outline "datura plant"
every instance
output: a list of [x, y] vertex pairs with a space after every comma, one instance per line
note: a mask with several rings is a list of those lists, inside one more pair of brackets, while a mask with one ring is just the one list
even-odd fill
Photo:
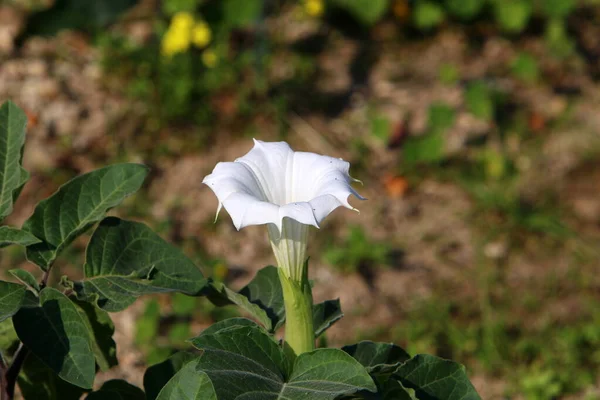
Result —
[[[310, 226], [319, 227], [327, 215], [340, 206], [351, 208], [348, 197], [363, 198], [352, 188], [348, 162], [316, 154], [292, 151], [286, 143], [255, 142], [253, 150], [235, 161], [219, 163], [203, 182], [215, 192], [221, 207], [227, 209], [237, 230], [249, 225], [266, 225], [277, 265], [263, 268], [246, 286], [237, 291], [204, 277], [197, 265], [144, 224], [106, 215], [108, 211], [141, 188], [149, 169], [141, 164], [126, 163], [109, 166], [75, 177], [38, 205], [21, 227], [0, 225], [0, 248], [12, 245], [24, 247], [27, 259], [40, 270], [13, 268], [2, 274], [9, 280], [0, 280], [0, 400], [22, 398], [26, 400], [125, 399], [173, 400], [184, 399], [219, 400], [448, 399], [463, 400], [480, 399], [461, 364], [422, 353], [412, 357], [395, 344], [365, 341], [339, 348], [316, 348], [315, 339], [342, 317], [339, 299], [313, 304], [308, 274], [307, 239]], [[143, 389], [118, 378], [99, 383], [95, 375], [118, 365], [110, 313], [124, 310], [144, 294], [174, 292], [203, 297], [217, 306], [237, 305], [245, 316], [218, 321], [189, 339], [190, 350], [175, 352], [168, 358], [144, 371]], [[25, 113], [10, 101], [0, 106], [0, 221], [9, 215], [30, 174], [21, 166], [27, 119]], [[92, 228], [81, 273], [56, 279], [61, 252], [75, 240]]]

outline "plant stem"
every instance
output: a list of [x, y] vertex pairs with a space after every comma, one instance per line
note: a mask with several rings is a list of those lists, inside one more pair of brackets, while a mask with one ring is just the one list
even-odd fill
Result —
[[[3, 361], [0, 370], [2, 376], [0, 379], [1, 384], [0, 400], [12, 400], [14, 397], [15, 385], [22, 366], [30, 350], [21, 342], [14, 355], [10, 366], [6, 369]], [[40, 282], [40, 288], [42, 289], [46, 287], [49, 276], [50, 268], [44, 272]]]
[[1, 352], [0, 353], [0, 400], [9, 400], [7, 389], [6, 373], [7, 367], [6, 362], [5, 364], [4, 358]]
[[305, 263], [301, 281], [296, 281], [287, 277], [281, 268], [278, 269], [280, 282], [282, 286], [286, 315], [285, 340], [287, 344], [296, 356], [315, 349], [315, 339], [313, 321], [313, 304], [312, 293], [307, 274], [308, 263]]
[[15, 385], [20, 371], [24, 361], [29, 351], [21, 342], [19, 346], [14, 355], [13, 360], [5, 375], [6, 385], [6, 390], [8, 398], [10, 400], [14, 398]]

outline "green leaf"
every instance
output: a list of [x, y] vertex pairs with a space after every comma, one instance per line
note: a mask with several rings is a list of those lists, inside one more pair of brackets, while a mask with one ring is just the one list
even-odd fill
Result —
[[370, 341], [362, 341], [356, 344], [342, 347], [342, 350], [346, 352], [367, 368], [368, 371], [373, 374], [393, 372], [400, 364], [410, 359], [410, 357], [406, 351], [400, 347], [392, 343], [378, 343]]
[[89, 394], [86, 398], [86, 400], [146, 400], [146, 397], [143, 391], [139, 388], [123, 380], [117, 379], [113, 379], [104, 383], [100, 389]]
[[[260, 364], [262, 368], [266, 368], [273, 374], [282, 378], [288, 373], [291, 366], [280, 347], [271, 336], [267, 335], [263, 329], [257, 325], [251, 326], [238, 326], [221, 329], [214, 333], [203, 332], [198, 336], [189, 340], [196, 348], [203, 350], [212, 349], [228, 351], [252, 360]], [[261, 349], [257, 353], [256, 349]]]
[[23, 305], [32, 305], [36, 303], [35, 296], [22, 285], [15, 283], [0, 281], [0, 322], [16, 314]]
[[[234, 304], [240, 307], [254, 318], [272, 334], [285, 323], [285, 310], [282, 290], [276, 266], [267, 266], [259, 271], [249, 284], [243, 288], [239, 292], [235, 292], [221, 283], [212, 282], [204, 293], [216, 306], [222, 306]], [[316, 337], [320, 335], [334, 323], [343, 317], [339, 300], [330, 300], [313, 306], [313, 319]]]
[[267, 266], [259, 271], [250, 283], [238, 292], [235, 292], [220, 283], [213, 282], [205, 294], [215, 305], [222, 306], [230, 304], [234, 304], [240, 307], [258, 321], [270, 332], [276, 331], [283, 323], [285, 319], [285, 312], [283, 300], [283, 294], [277, 271], [277, 267], [271, 266]]
[[477, 81], [469, 84], [465, 93], [465, 99], [468, 110], [475, 116], [483, 120], [490, 121], [494, 118], [494, 104], [491, 92], [486, 84], [480, 81]]
[[337, 6], [346, 10], [360, 22], [366, 25], [373, 25], [381, 19], [389, 8], [389, 0], [333, 0]]
[[22, 395], [25, 400], [79, 400], [84, 392], [84, 389], [71, 384], [62, 379], [52, 370], [48, 367], [37, 357], [30, 352], [26, 357], [25, 361], [17, 380]]
[[236, 326], [219, 330], [213, 334], [202, 334], [191, 341], [201, 349], [202, 353], [197, 361], [197, 370], [206, 373], [210, 379], [219, 400], [231, 400], [241, 398], [252, 400], [284, 399], [294, 400], [307, 399], [306, 394], [310, 393], [310, 400], [331, 400], [343, 395], [348, 395], [363, 390], [376, 391], [375, 384], [363, 366], [343, 351], [335, 349], [320, 349], [299, 355], [292, 366], [283, 351], [264, 330], [258, 327], [244, 326]]
[[40, 287], [35, 277], [29, 272], [25, 270], [21, 269], [14, 269], [7, 271], [10, 273], [16, 278], [36, 293], [40, 292]]
[[88, 330], [89, 335], [91, 339], [92, 348], [96, 362], [101, 370], [105, 371], [118, 364], [116, 353], [116, 344], [112, 337], [115, 329], [112, 320], [106, 311], [99, 308], [88, 302], [80, 301], [74, 298], [71, 298], [84, 322]]
[[12, 212], [15, 195], [15, 191], [19, 191], [23, 184], [24, 177], [21, 164], [22, 152], [25, 140], [25, 130], [27, 122], [27, 116], [17, 105], [10, 101], [5, 101], [0, 108], [0, 221]]
[[201, 335], [210, 335], [219, 333], [223, 331], [228, 330], [232, 328], [243, 327], [257, 327], [258, 325], [253, 321], [249, 319], [240, 317], [234, 317], [219, 321], [209, 326], [209, 327], [202, 331]]
[[341, 306], [339, 299], [329, 300], [313, 306], [313, 324], [315, 331], [315, 336], [318, 337], [331, 326], [336, 322], [342, 318], [344, 314], [342, 313]]
[[92, 225], [103, 218], [108, 210], [122, 202], [125, 198], [138, 190], [141, 186], [149, 169], [141, 164], [118, 164], [90, 172], [75, 178], [64, 185], [54, 194], [37, 205], [33, 214], [24, 224], [23, 229], [29, 231], [44, 242], [27, 247], [27, 255], [28, 259], [47, 271], [61, 250]]
[[443, 8], [441, 5], [431, 1], [426, 0], [422, 0], [417, 2], [413, 15], [414, 24], [420, 29], [427, 30], [433, 29], [443, 22], [445, 18], [445, 13]]
[[177, 352], [168, 359], [161, 363], [152, 366], [147, 369], [144, 375], [144, 388], [146, 392], [147, 400], [155, 400], [162, 389], [172, 377], [186, 365], [192, 361], [198, 358], [198, 355], [187, 352]]
[[394, 375], [405, 387], [414, 389], [418, 399], [427, 400], [481, 400], [475, 389], [467, 377], [464, 366], [449, 360], [445, 360], [431, 355], [417, 355], [400, 366]]
[[217, 400], [217, 395], [210, 379], [207, 374], [197, 371], [197, 360], [188, 363], [172, 377], [158, 395], [157, 400], [178, 400], [182, 399], [191, 400]]
[[25, 231], [15, 228], [7, 226], [0, 226], [0, 248], [2, 248], [12, 244], [17, 244], [22, 246], [26, 246], [42, 242], [37, 238], [29, 232]]
[[93, 234], [87, 249], [84, 270], [85, 277], [82, 281], [74, 283], [74, 289], [81, 300], [94, 301], [102, 309], [113, 312], [122, 310], [134, 302], [137, 297], [144, 294], [179, 291], [189, 295], [198, 295], [207, 282], [198, 268], [177, 248], [168, 243], [142, 223], [121, 220], [115, 217], [108, 217], [101, 222]]
[[64, 294], [53, 288], [47, 287], [40, 292], [41, 306], [29, 308], [22, 308], [13, 318], [14, 327], [20, 339], [30, 351], [38, 357], [64, 380], [77, 386], [88, 389], [92, 387], [95, 374], [95, 364], [91, 341], [85, 322], [75, 306]]
[[497, 22], [504, 31], [515, 34], [523, 31], [527, 25], [532, 14], [532, 6], [528, 0], [500, 0], [495, 2], [495, 17]]

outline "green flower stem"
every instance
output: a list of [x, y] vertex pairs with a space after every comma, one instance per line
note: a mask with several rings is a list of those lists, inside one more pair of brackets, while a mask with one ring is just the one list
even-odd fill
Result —
[[315, 350], [315, 339], [313, 321], [313, 304], [312, 293], [307, 274], [308, 263], [305, 263], [301, 281], [296, 281], [287, 277], [281, 268], [278, 268], [280, 282], [282, 286], [286, 315], [285, 340], [290, 349], [297, 355]]

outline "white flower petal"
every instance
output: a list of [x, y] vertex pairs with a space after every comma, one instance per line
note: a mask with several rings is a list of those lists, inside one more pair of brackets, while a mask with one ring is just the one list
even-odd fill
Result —
[[325, 217], [339, 206], [354, 209], [347, 200], [350, 195], [363, 199], [351, 186], [351, 182], [355, 180], [348, 175], [349, 163], [340, 159], [304, 152], [294, 152], [286, 142], [271, 143], [255, 140], [254, 148], [234, 162], [218, 163], [213, 172], [202, 181], [214, 191], [221, 205], [229, 212], [237, 229], [251, 225], [274, 224], [280, 232], [284, 219], [289, 218], [303, 224], [318, 227]]

